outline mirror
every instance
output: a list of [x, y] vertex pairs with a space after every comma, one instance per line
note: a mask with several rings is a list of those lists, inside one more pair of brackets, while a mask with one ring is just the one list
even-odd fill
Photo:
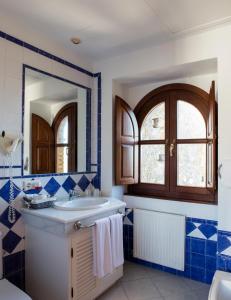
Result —
[[24, 73], [24, 149], [23, 160], [24, 175], [37, 174], [63, 173], [76, 172], [85, 172], [88, 170], [86, 153], [89, 146], [87, 134], [87, 119], [88, 121], [87, 112], [89, 111], [90, 99], [88, 99], [88, 92], [89, 88], [86, 88], [49, 74], [35, 70], [26, 66]]

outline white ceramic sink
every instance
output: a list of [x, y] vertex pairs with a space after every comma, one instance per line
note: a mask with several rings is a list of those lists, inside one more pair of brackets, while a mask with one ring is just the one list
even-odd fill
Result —
[[220, 271], [216, 271], [215, 275], [214, 276], [212, 284], [210, 289], [209, 298], [208, 300], [230, 300], [231, 298], [231, 273], [224, 272]]
[[54, 204], [54, 208], [62, 210], [85, 210], [96, 209], [105, 206], [109, 202], [107, 198], [99, 197], [80, 197], [69, 201], [56, 201]]

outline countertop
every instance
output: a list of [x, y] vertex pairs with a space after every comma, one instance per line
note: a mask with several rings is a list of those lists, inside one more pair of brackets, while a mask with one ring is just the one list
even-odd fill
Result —
[[126, 203], [115, 198], [109, 197], [103, 197], [109, 199], [109, 203], [108, 203], [104, 206], [100, 208], [88, 210], [73, 211], [61, 210], [54, 208], [37, 209], [37, 210], [25, 208], [22, 208], [21, 211], [23, 215], [27, 215], [34, 216], [46, 219], [47, 220], [54, 221], [60, 223], [66, 224], [74, 222], [78, 220], [81, 220], [89, 218], [114, 210], [120, 209], [124, 209], [126, 205]]

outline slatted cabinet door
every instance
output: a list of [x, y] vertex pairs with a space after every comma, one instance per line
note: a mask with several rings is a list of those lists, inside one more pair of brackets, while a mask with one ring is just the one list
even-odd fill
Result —
[[90, 300], [91, 291], [96, 288], [96, 278], [93, 274], [93, 249], [92, 232], [92, 228], [83, 229], [74, 235], [71, 242], [72, 250], [71, 274], [72, 290], [72, 299], [77, 300]]

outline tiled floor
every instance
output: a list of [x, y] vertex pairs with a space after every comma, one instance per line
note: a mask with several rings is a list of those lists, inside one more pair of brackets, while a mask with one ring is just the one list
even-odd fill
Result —
[[96, 300], [187, 300], [208, 300], [209, 285], [181, 277], [157, 270], [152, 269], [128, 262], [126, 262], [124, 269], [124, 277], [100, 297]]

